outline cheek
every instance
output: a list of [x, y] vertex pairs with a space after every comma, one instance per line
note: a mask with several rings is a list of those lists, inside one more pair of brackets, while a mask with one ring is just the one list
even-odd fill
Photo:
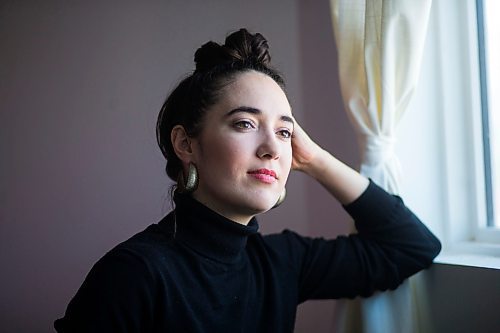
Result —
[[229, 172], [231, 172], [235, 174], [239, 174], [242, 170], [248, 168], [248, 157], [249, 153], [247, 149], [246, 149], [240, 145], [234, 144], [229, 144], [231, 145], [226, 145], [224, 151], [220, 151], [220, 157], [224, 162]]
[[281, 182], [283, 186], [286, 185], [287, 180], [290, 172], [291, 171], [292, 161], [292, 151], [291, 144], [289, 144], [283, 143], [285, 144], [281, 147], [279, 163], [281, 178], [282, 178]]
[[214, 137], [209, 140], [204, 141], [204, 144], [202, 145], [200, 162], [208, 166], [216, 167], [219, 172], [231, 172], [238, 169], [245, 160], [245, 157], [248, 153], [244, 146], [236, 140], [228, 140], [228, 138], [222, 138]]
[[281, 151], [281, 155], [280, 158], [284, 164], [286, 164], [290, 166], [290, 168], [292, 163], [293, 157], [293, 153], [291, 143], [286, 143], [283, 147]]
[[284, 149], [281, 158], [282, 162], [281, 166], [282, 164], [283, 171], [286, 171], [288, 176], [289, 171], [290, 173], [292, 162], [292, 151], [291, 144]]

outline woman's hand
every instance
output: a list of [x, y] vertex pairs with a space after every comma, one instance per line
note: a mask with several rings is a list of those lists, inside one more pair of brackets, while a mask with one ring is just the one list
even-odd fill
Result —
[[295, 120], [293, 135], [292, 136], [292, 169], [295, 170], [302, 171], [307, 173], [308, 168], [312, 165], [314, 161], [321, 152], [322, 148], [313, 141]]
[[355, 200], [365, 190], [369, 183], [368, 179], [361, 175], [357, 172], [337, 159], [314, 142], [296, 122], [295, 123], [292, 138], [292, 169], [302, 171], [315, 179], [321, 184], [343, 204], [347, 204]]

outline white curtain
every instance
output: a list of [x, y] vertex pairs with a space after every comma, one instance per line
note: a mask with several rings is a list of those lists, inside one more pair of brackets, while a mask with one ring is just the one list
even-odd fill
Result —
[[[360, 172], [374, 181], [391, 193], [397, 194], [401, 173], [399, 162], [394, 152], [396, 126], [407, 108], [417, 84], [431, 4], [431, 0], [330, 0], [333, 24], [338, 53], [340, 80], [345, 107], [357, 134], [361, 157]], [[339, 332], [401, 333], [408, 332], [418, 332], [414, 294], [415, 290], [411, 283], [406, 282], [395, 291], [377, 294], [368, 299], [339, 302], [340, 310], [336, 319], [336, 325]]]

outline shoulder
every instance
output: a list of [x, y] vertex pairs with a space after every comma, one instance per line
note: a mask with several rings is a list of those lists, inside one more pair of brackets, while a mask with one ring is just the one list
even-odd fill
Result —
[[120, 274], [136, 276], [145, 274], [154, 275], [159, 263], [164, 262], [166, 258], [170, 256], [169, 252], [172, 252], [172, 236], [168, 228], [168, 216], [158, 223], [150, 225], [144, 230], [134, 235], [128, 239], [117, 245], [105, 254], [94, 266], [91, 272], [96, 271], [102, 274], [109, 274], [113, 275]]
[[56, 330], [61, 332], [78, 331], [124, 331], [128, 328], [137, 331], [151, 331], [143, 325], [151, 322], [155, 312], [154, 307], [161, 292], [158, 288], [162, 273], [158, 266], [158, 262], [168, 255], [168, 234], [161, 232], [157, 225], [152, 225], [113, 248], [95, 263], [77, 292], [68, 305], [64, 318], [58, 319], [55, 323]]

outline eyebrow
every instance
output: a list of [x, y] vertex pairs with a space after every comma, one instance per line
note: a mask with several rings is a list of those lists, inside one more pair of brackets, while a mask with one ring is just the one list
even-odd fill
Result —
[[[259, 115], [263, 113], [260, 109], [254, 108], [252, 107], [242, 106], [231, 110], [225, 115], [228, 117], [234, 114], [239, 113], [248, 113], [252, 114]], [[294, 125], [294, 121], [291, 117], [284, 115], [280, 116], [280, 120], [291, 123], [293, 125]]]

